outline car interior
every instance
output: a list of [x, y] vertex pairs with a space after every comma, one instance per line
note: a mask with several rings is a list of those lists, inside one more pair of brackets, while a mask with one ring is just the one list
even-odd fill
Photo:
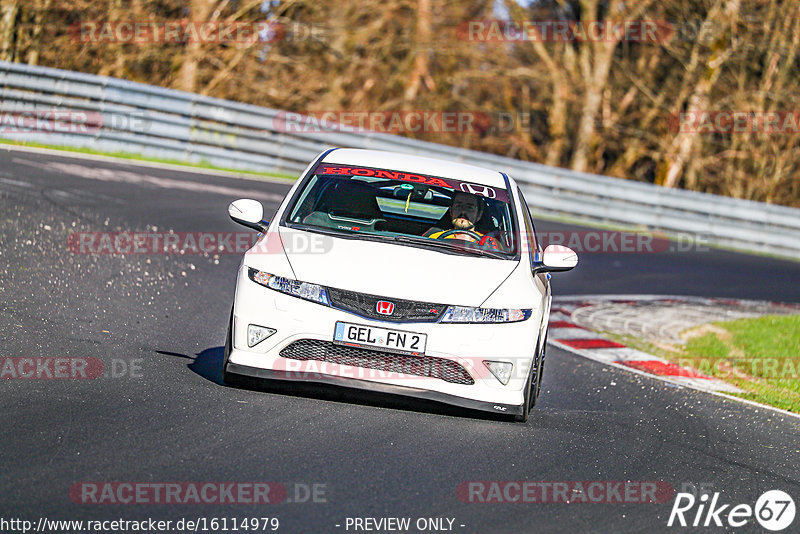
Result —
[[[451, 229], [449, 206], [453, 191], [446, 188], [384, 180], [370, 182], [337, 177], [320, 176], [302, 200], [300, 206], [294, 210], [292, 221], [308, 225], [336, 229], [421, 236], [433, 228]], [[475, 230], [484, 235], [492, 235], [507, 251], [512, 248], [510, 233], [503, 225], [502, 202], [481, 200], [484, 206], [481, 218], [477, 221]]]

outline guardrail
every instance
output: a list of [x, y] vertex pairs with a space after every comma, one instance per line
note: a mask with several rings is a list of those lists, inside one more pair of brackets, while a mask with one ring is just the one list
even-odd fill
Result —
[[13, 132], [0, 125], [0, 137], [52, 145], [90, 148], [105, 152], [126, 152], [154, 158], [208, 164], [224, 168], [299, 173], [317, 153], [331, 146], [392, 150], [463, 162], [507, 172], [520, 183], [532, 209], [548, 215], [561, 215], [589, 223], [603, 223], [675, 233], [688, 233], [711, 244], [745, 250], [800, 258], [800, 209], [674, 189], [525, 162], [499, 156], [381, 133], [359, 131], [332, 124], [329, 132], [291, 133], [285, 127], [286, 112], [117, 79], [16, 63], [0, 62], [0, 113], [56, 109], [86, 112], [93, 120], [87, 128], [62, 128], [49, 132]]

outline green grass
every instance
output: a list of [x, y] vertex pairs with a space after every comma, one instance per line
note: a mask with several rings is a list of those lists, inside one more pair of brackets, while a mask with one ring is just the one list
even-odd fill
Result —
[[719, 378], [740, 388], [745, 392], [735, 395], [800, 414], [800, 315], [774, 315], [755, 318], [713, 323], [694, 330], [699, 334], [687, 340], [685, 346], [656, 346], [644, 340], [627, 336], [611, 336], [620, 339], [628, 345], [659, 356], [683, 366], [693, 368], [704, 374]]
[[204, 160], [198, 163], [189, 163], [185, 161], [145, 157], [134, 153], [120, 152], [105, 152], [83, 147], [73, 147], [50, 145], [40, 143], [26, 142], [4, 139], [0, 138], [0, 144], [57, 150], [61, 151], [110, 157], [131, 160], [174, 165], [190, 168], [198, 168], [208, 170], [228, 172], [255, 177], [260, 177], [275, 178], [290, 181], [296, 181], [297, 176], [291, 174], [275, 172], [264, 172], [235, 169], [214, 166]]
[[776, 358], [797, 357], [800, 352], [800, 315], [789, 315], [785, 316], [769, 316], [753, 319], [745, 319], [724, 323], [724, 328], [733, 334], [733, 343], [753, 357], [770, 358]]

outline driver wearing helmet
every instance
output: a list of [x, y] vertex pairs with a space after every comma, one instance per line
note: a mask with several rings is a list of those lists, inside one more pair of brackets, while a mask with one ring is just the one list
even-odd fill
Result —
[[451, 201], [451, 205], [446, 216], [452, 224], [452, 229], [443, 229], [435, 227], [428, 230], [423, 236], [435, 239], [458, 239], [475, 242], [482, 246], [487, 246], [494, 249], [498, 249], [497, 243], [492, 237], [476, 231], [475, 226], [483, 214], [484, 208], [484, 202], [478, 197], [472, 194], [463, 192], [456, 192]]

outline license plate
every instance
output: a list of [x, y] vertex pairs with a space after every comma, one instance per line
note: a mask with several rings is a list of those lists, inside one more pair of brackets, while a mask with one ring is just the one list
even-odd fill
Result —
[[341, 322], [337, 322], [334, 337], [334, 342], [340, 344], [359, 347], [377, 347], [389, 352], [413, 355], [424, 355], [426, 345], [427, 335], [423, 334]]

